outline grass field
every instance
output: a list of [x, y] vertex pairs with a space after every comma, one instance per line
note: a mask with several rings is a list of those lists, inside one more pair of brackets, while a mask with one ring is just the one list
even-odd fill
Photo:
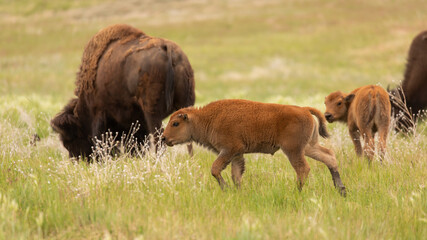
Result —
[[[321, 142], [335, 151], [348, 196], [344, 198], [335, 190], [328, 169], [322, 164], [308, 158], [311, 169], [309, 180], [300, 193], [296, 187], [295, 173], [284, 154], [278, 151], [274, 156], [257, 154], [246, 155], [247, 168], [240, 191], [233, 188], [222, 191], [209, 171], [216, 155], [196, 146], [195, 155], [191, 160], [183, 147], [169, 148], [157, 154], [151, 152], [144, 157], [121, 156], [101, 164], [76, 163], [70, 160], [58, 137], [49, 126], [49, 121], [73, 95], [75, 77], [85, 43], [100, 29], [113, 23], [127, 23], [139, 28], [150, 35], [168, 38], [178, 43], [188, 55], [195, 72], [197, 106], [222, 98], [242, 98], [266, 102], [312, 106], [324, 111], [323, 99], [327, 94], [338, 89], [346, 92], [366, 84], [394, 85], [402, 79], [409, 44], [414, 36], [427, 28], [427, 4], [420, 0], [386, 0], [226, 1], [163, 1], [37, 0], [0, 0], [0, 239], [424, 239], [427, 235], [427, 124], [425, 120], [419, 122], [416, 134], [410, 137], [390, 132], [386, 160], [381, 164], [377, 159], [370, 165], [366, 159], [357, 159], [345, 125], [328, 124], [332, 137]], [[34, 133], [42, 138], [35, 146], [31, 143]], [[227, 182], [232, 183], [228, 167], [223, 173]]]

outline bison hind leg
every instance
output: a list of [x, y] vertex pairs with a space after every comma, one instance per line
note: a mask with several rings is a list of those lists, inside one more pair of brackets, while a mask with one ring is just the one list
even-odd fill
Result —
[[152, 144], [155, 146], [156, 153], [158, 151], [159, 145], [160, 143], [161, 145], [160, 137], [162, 134], [162, 117], [144, 111], [144, 116], [146, 123], [148, 131], [148, 134], [152, 134], [153, 138]]
[[356, 126], [352, 127], [350, 127], [349, 132], [351, 139], [355, 148], [355, 150], [357, 157], [362, 157], [363, 153], [362, 147], [360, 139], [360, 133]]
[[369, 130], [367, 130], [361, 133], [364, 139], [364, 142], [363, 151], [366, 157], [368, 158], [369, 162], [372, 162], [375, 152], [375, 144], [374, 133], [368, 129]]
[[305, 155], [316, 160], [324, 163], [329, 169], [331, 173], [333, 182], [335, 187], [337, 188], [341, 195], [345, 197], [346, 195], [346, 189], [344, 185], [341, 180], [340, 175], [338, 171], [338, 167], [335, 155], [332, 150], [329, 149], [321, 146], [317, 143], [313, 145], [307, 145], [305, 149]]
[[378, 132], [379, 138], [379, 157], [382, 162], [385, 156], [387, 141], [388, 130], [388, 126], [385, 128], [380, 128]]
[[305, 158], [302, 150], [298, 150], [296, 149], [292, 150], [286, 149], [282, 147], [282, 151], [286, 154], [292, 166], [296, 172], [297, 176], [298, 188], [301, 191], [310, 171], [310, 168]]

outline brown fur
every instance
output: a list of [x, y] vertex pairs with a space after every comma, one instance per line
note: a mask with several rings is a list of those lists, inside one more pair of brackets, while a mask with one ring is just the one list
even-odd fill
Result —
[[145, 34], [141, 31], [128, 25], [122, 24], [117, 24], [106, 28], [102, 29], [90, 39], [85, 48], [83, 54], [79, 72], [77, 74], [75, 94], [78, 96], [82, 90], [82, 89], [87, 92], [93, 91], [96, 78], [97, 69], [99, 60], [111, 42], [121, 39], [123, 43], [125, 39], [127, 41], [134, 39], [136, 39]]
[[[401, 96], [397, 89], [391, 90], [392, 94], [399, 99], [406, 99], [406, 106], [411, 113], [415, 115], [415, 119], [421, 110], [427, 109], [427, 31], [423, 31], [414, 38], [410, 46], [407, 59], [406, 69], [404, 75], [404, 79], [400, 86], [404, 96]], [[398, 120], [398, 124], [397, 126], [398, 130], [403, 129], [407, 129], [411, 127], [410, 123], [406, 122], [404, 118], [399, 117], [399, 113], [402, 109], [391, 100], [393, 108], [393, 114]], [[402, 114], [405, 116], [406, 112]], [[403, 125], [402, 127], [398, 125]]]
[[185, 53], [172, 41], [148, 36], [136, 29], [126, 25], [114, 25], [102, 30], [91, 39], [84, 51], [80, 71], [77, 76], [76, 89], [77, 98], [73, 99], [51, 122], [53, 129], [58, 132], [63, 143], [69, 152], [70, 156], [90, 156], [93, 137], [98, 136], [109, 129], [113, 132], [127, 133], [134, 122], [139, 121], [142, 126], [136, 137], [142, 142], [147, 134], [153, 134], [161, 128], [161, 120], [176, 110], [193, 105], [195, 100], [193, 71]]
[[[310, 168], [304, 156], [308, 156], [326, 164], [332, 173], [334, 183], [341, 193], [345, 196], [345, 188], [340, 179], [337, 164], [334, 153], [330, 150], [319, 145], [318, 140], [319, 133], [327, 137], [325, 125], [326, 121], [320, 111], [313, 108], [274, 104], [261, 103], [244, 100], [220, 100], [209, 104], [201, 108], [185, 108], [173, 113], [163, 135], [163, 139], [168, 146], [194, 141], [208, 148], [217, 153], [218, 157], [213, 164], [211, 172], [223, 189], [225, 183], [220, 172], [230, 163], [232, 163], [232, 177], [235, 184], [239, 187], [244, 169], [244, 161], [243, 154], [250, 153], [265, 153], [274, 154], [279, 148], [287, 155], [297, 174], [300, 189], [308, 175]], [[316, 117], [316, 121], [312, 114]]]
[[[349, 94], [345, 94], [339, 91], [332, 93], [325, 98], [326, 111], [325, 116], [329, 122], [339, 121], [344, 122], [348, 125], [350, 134], [355, 147], [356, 154], [360, 156], [365, 153], [369, 160], [372, 160], [375, 149], [374, 136], [377, 131], [379, 136], [380, 159], [383, 159], [386, 149], [386, 142], [389, 128], [391, 107], [388, 94], [384, 89], [378, 86], [370, 85], [355, 89]], [[363, 152], [360, 140], [361, 134], [365, 141]]]

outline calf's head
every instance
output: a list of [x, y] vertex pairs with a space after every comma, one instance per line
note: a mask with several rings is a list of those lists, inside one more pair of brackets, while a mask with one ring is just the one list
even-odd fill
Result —
[[66, 105], [62, 112], [55, 116], [51, 121], [51, 126], [55, 132], [59, 133], [62, 142], [64, 146], [68, 151], [70, 157], [84, 156], [88, 157], [92, 151], [91, 147], [92, 143], [88, 137], [88, 134], [84, 134], [84, 129], [78, 116], [74, 113], [78, 100], [79, 99], [73, 99]]
[[164, 142], [169, 146], [171, 146], [191, 141], [191, 127], [190, 129], [191, 120], [188, 115], [184, 110], [179, 110], [172, 115], [163, 133], [162, 140]]
[[325, 114], [324, 114], [327, 121], [331, 123], [335, 121], [346, 121], [348, 113], [348, 109], [355, 95], [353, 94], [349, 94], [347, 95], [339, 91], [338, 91], [328, 95], [325, 99], [325, 103], [326, 109]]

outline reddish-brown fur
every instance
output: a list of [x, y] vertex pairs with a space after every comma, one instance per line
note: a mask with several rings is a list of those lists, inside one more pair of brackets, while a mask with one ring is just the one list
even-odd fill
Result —
[[[245, 167], [245, 161], [242, 154], [251, 153], [265, 153], [274, 154], [279, 148], [287, 155], [296, 172], [300, 187], [302, 187], [308, 175], [310, 168], [304, 156], [308, 156], [326, 164], [331, 172], [335, 186], [340, 190], [341, 194], [345, 195], [345, 188], [341, 181], [338, 171], [338, 167], [334, 153], [330, 150], [319, 145], [318, 140], [319, 133], [325, 138], [327, 134], [325, 125], [326, 121], [321, 112], [313, 108], [254, 102], [246, 100], [220, 100], [209, 104], [201, 108], [185, 108], [173, 113], [163, 135], [163, 139], [168, 146], [194, 141], [210, 149], [218, 155], [210, 170], [222, 188], [225, 184], [220, 172], [230, 163], [232, 164], [232, 178], [235, 184], [239, 187]], [[317, 122], [313, 116], [317, 117]]]
[[[347, 124], [349, 128], [349, 132], [355, 147], [356, 155], [361, 156], [365, 153], [369, 160], [372, 160], [375, 149], [374, 136], [377, 131], [379, 135], [379, 153], [380, 159], [383, 159], [386, 148], [386, 143], [390, 121], [391, 107], [388, 94], [384, 89], [378, 86], [368, 85], [354, 90], [349, 94], [345, 94], [339, 91], [332, 93], [325, 98], [326, 111], [325, 116], [329, 122], [339, 121]], [[360, 136], [363, 136], [365, 142], [363, 152], [361, 147]]]
[[138, 121], [142, 125], [136, 136], [139, 141], [143, 141], [147, 134], [154, 133], [161, 128], [161, 120], [177, 109], [194, 105], [195, 100], [193, 71], [187, 57], [178, 45], [168, 40], [148, 36], [139, 30], [127, 25], [113, 25], [102, 30], [91, 39], [87, 45], [83, 54], [80, 70], [77, 76], [75, 93], [77, 97], [71, 100], [62, 111], [51, 122], [53, 129], [60, 134], [61, 140], [71, 156], [89, 156], [92, 151], [92, 138], [110, 130], [120, 134], [128, 132], [132, 123]]

